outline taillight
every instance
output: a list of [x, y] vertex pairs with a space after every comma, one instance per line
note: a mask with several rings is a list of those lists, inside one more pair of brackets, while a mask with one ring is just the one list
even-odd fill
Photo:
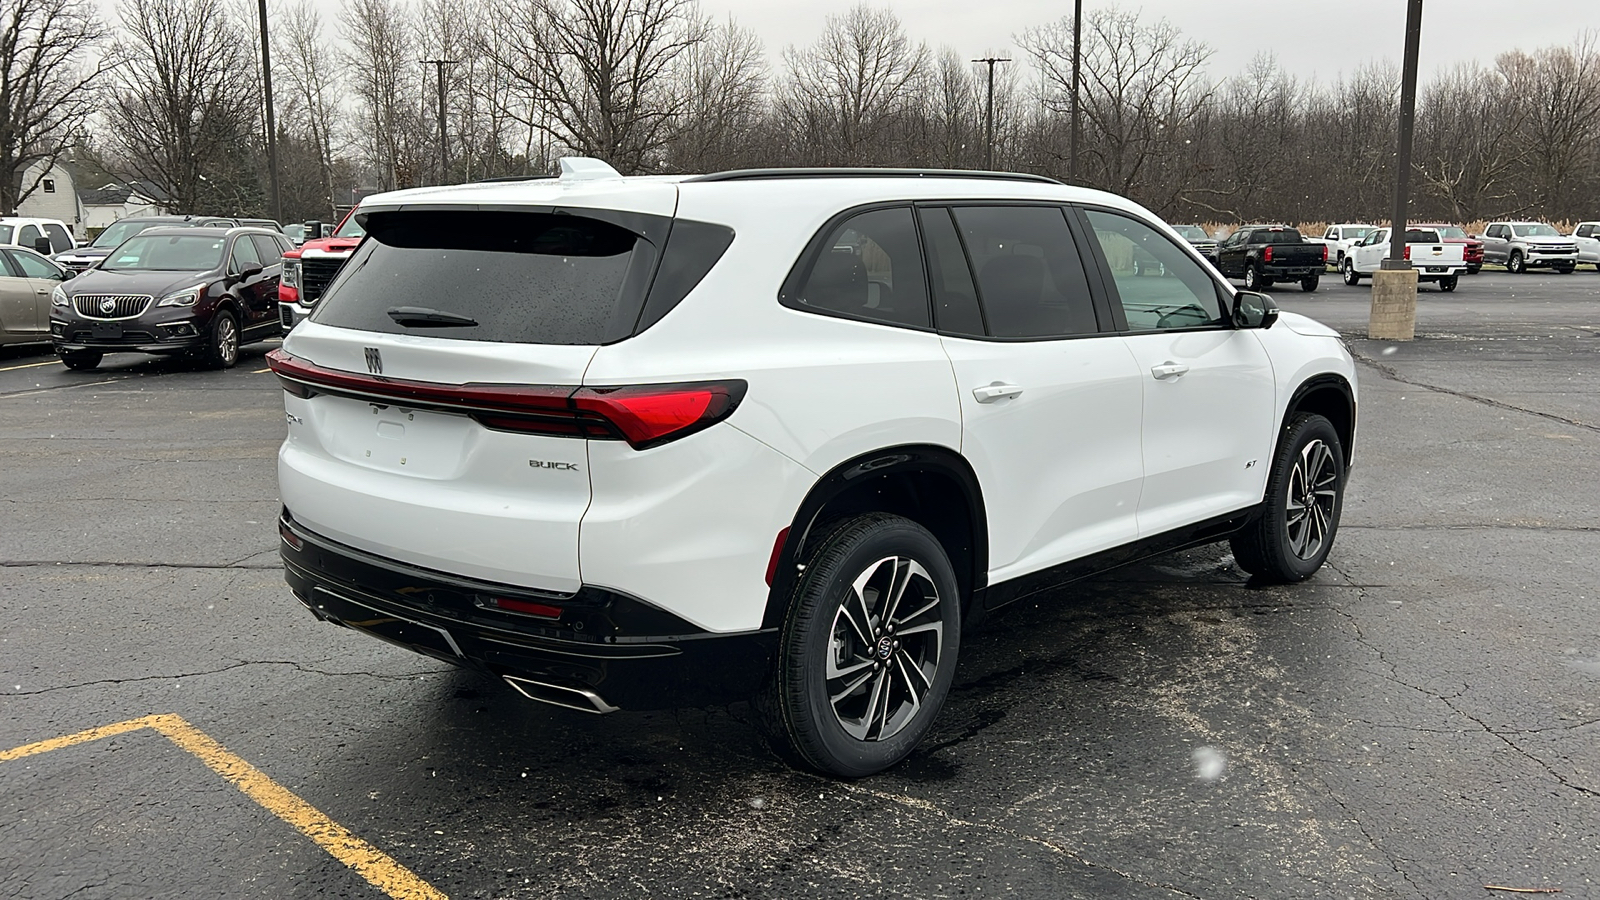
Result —
[[643, 449], [704, 429], [728, 416], [742, 399], [746, 385], [744, 381], [721, 381], [704, 383], [581, 388], [572, 397], [573, 404], [579, 410], [597, 415], [610, 422], [635, 449]]
[[1411, 249], [1409, 243], [1403, 247], [1403, 259], [1408, 260], [1411, 258]]
[[1269, 245], [1264, 248], [1263, 261], [1269, 263], [1273, 261], [1273, 247]]
[[1322, 260], [1325, 265], [1328, 258], [1328, 248], [1325, 243], [1322, 247]]
[[323, 368], [278, 349], [267, 354], [268, 365], [278, 376], [286, 392], [306, 400], [322, 392], [414, 407], [467, 413], [484, 426], [496, 430], [567, 437], [625, 440], [636, 449], [645, 449], [697, 432], [727, 417], [736, 409], [748, 386], [743, 380], [606, 387], [585, 387], [485, 384], [445, 385]]

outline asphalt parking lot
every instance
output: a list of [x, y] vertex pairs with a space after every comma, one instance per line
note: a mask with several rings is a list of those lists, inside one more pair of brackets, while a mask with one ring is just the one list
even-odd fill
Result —
[[1600, 899], [1600, 274], [1478, 274], [1450, 295], [1423, 288], [1414, 344], [1364, 341], [1369, 285], [1347, 288], [1331, 272], [1317, 293], [1273, 290], [1281, 305], [1339, 327], [1363, 362], [1360, 434], [1339, 540], [1325, 570], [1299, 587], [1253, 587], [1220, 544], [1128, 568], [1012, 609], [965, 643], [957, 684], [935, 733], [905, 766], [850, 784], [790, 771], [764, 748], [743, 706], [597, 718], [528, 703], [500, 684], [316, 621], [288, 594], [277, 565], [275, 452], [284, 430], [280, 391], [254, 344], [234, 370], [213, 373], [146, 356], [110, 357], [98, 372], [70, 373], [41, 350], [0, 350], [0, 856], [0, 898], [315, 897], [591, 898], [635, 897], [1446, 898], [1508, 896], [1485, 885]]

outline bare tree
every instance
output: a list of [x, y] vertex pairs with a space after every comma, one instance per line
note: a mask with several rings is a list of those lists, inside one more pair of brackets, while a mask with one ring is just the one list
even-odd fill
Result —
[[1544, 48], [1532, 54], [1514, 52], [1502, 55], [1497, 62], [1500, 70], [1506, 74], [1514, 98], [1525, 106], [1526, 114], [1520, 134], [1526, 154], [1524, 176], [1534, 187], [1533, 201], [1549, 217], [1586, 212], [1569, 200], [1571, 187], [1595, 158], [1595, 144], [1600, 141], [1600, 53], [1595, 32], [1585, 32], [1572, 46]]
[[[105, 28], [90, 0], [10, 0], [0, 13], [0, 214], [13, 215], [18, 204], [32, 194], [54, 163], [83, 137], [85, 122], [101, 102], [100, 79], [116, 63], [114, 54], [91, 58], [105, 36]], [[29, 167], [42, 162], [29, 183], [23, 183]]]
[[1416, 168], [1425, 190], [1444, 200], [1454, 221], [1472, 221], [1501, 209], [1520, 181], [1514, 177], [1523, 166], [1526, 149], [1521, 138], [1528, 106], [1513, 92], [1511, 82], [1501, 69], [1486, 69], [1475, 63], [1461, 64], [1437, 77], [1421, 94], [1418, 112]]
[[[1150, 25], [1142, 22], [1138, 13], [1112, 7], [1093, 10], [1084, 16], [1080, 102], [1085, 121], [1085, 140], [1079, 154], [1090, 163], [1090, 182], [1120, 193], [1135, 194], [1148, 169], [1159, 163], [1161, 157], [1182, 152], [1174, 141], [1211, 101], [1213, 87], [1204, 80], [1204, 67], [1212, 52], [1205, 44], [1185, 39], [1179, 29], [1164, 19]], [[1023, 33], [1023, 42], [1040, 69], [1042, 92], [1050, 108], [1059, 112], [1070, 102], [1073, 29], [1070, 17]]]
[[417, 185], [427, 164], [427, 130], [418, 100], [423, 77], [419, 67], [415, 29], [407, 9], [397, 0], [352, 0], [340, 13], [341, 33], [348, 45], [345, 61], [345, 82], [357, 101], [363, 121], [358, 145], [381, 188], [391, 189]]
[[254, 85], [256, 68], [248, 33], [214, 0], [125, 0], [122, 10], [123, 35], [116, 52], [127, 62], [114, 73], [118, 94], [106, 111], [114, 146], [134, 173], [147, 179], [169, 195], [172, 207], [188, 212], [235, 213], [260, 206], [259, 160], [255, 158], [259, 101]]
[[[281, 106], [278, 121], [280, 131], [292, 136], [308, 148], [315, 158], [315, 180], [318, 190], [317, 202], [309, 203], [298, 197], [287, 203], [297, 214], [322, 218], [333, 215], [334, 154], [338, 144], [336, 135], [339, 110], [332, 62], [333, 51], [326, 39], [322, 20], [311, 0], [298, 0], [286, 13], [279, 28], [273, 30], [277, 40], [274, 50], [275, 74], [281, 87], [277, 97]], [[294, 188], [301, 182], [287, 177], [283, 181], [291, 194], [304, 194]], [[287, 154], [280, 148], [288, 175]]]
[[671, 142], [690, 102], [677, 75], [686, 53], [707, 39], [709, 28], [693, 0], [524, 0], [511, 14], [511, 37], [497, 61], [503, 71], [530, 100], [533, 113], [540, 119], [529, 126], [545, 128], [576, 153], [603, 159], [625, 174], [653, 171], [663, 167], [665, 147]]
[[861, 2], [842, 15], [828, 17], [823, 35], [809, 49], [790, 48], [783, 53], [789, 76], [779, 100], [779, 114], [805, 157], [826, 165], [891, 164], [905, 158], [910, 149], [897, 133], [923, 104], [921, 96], [931, 64], [928, 46], [911, 40], [899, 19], [889, 9], [874, 9]]
[[688, 101], [668, 155], [670, 167], [681, 171], [711, 171], [734, 168], [751, 163], [752, 137], [762, 127], [768, 76], [763, 45], [754, 33], [737, 25], [732, 18], [711, 30], [707, 39], [690, 47], [684, 54], [681, 75], [685, 82], [681, 89]]

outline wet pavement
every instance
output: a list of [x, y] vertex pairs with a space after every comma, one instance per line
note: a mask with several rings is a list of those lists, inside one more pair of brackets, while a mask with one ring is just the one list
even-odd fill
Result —
[[[1363, 360], [1361, 426], [1342, 528], [1328, 567], [1303, 586], [1252, 587], [1220, 544], [1130, 567], [1018, 606], [966, 641], [956, 687], [935, 731], [911, 761], [877, 778], [845, 783], [791, 771], [765, 750], [745, 706], [590, 717], [525, 702], [499, 683], [315, 621], [286, 591], [276, 560], [274, 455], [284, 430], [279, 391], [254, 345], [235, 370], [211, 373], [147, 357], [110, 358], [99, 372], [70, 373], [37, 351], [0, 350], [0, 777], [0, 897], [636, 897], [1445, 898], [1497, 896], [1483, 887], [1560, 888], [1566, 898], [1600, 898], [1600, 353], [1600, 275], [1588, 270], [1567, 276], [1482, 273], [1448, 296], [1423, 289], [1416, 343], [1392, 345], [1362, 340], [1370, 286], [1273, 291], [1282, 305], [1340, 327]], [[361, 864], [318, 845], [311, 809], [377, 854]], [[176, 714], [192, 731], [144, 727], [88, 740], [80, 732], [155, 714]], [[234, 758], [305, 806], [268, 791], [255, 798]], [[74, 735], [24, 758], [3, 758], [7, 750]]]

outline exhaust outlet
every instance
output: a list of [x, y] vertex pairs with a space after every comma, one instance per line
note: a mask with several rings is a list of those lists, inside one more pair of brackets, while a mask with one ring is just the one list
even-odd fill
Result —
[[557, 706], [595, 714], [605, 714], [617, 711], [619, 707], [608, 704], [596, 693], [587, 689], [551, 684], [513, 675], [504, 675], [503, 679], [516, 691], [529, 699]]

